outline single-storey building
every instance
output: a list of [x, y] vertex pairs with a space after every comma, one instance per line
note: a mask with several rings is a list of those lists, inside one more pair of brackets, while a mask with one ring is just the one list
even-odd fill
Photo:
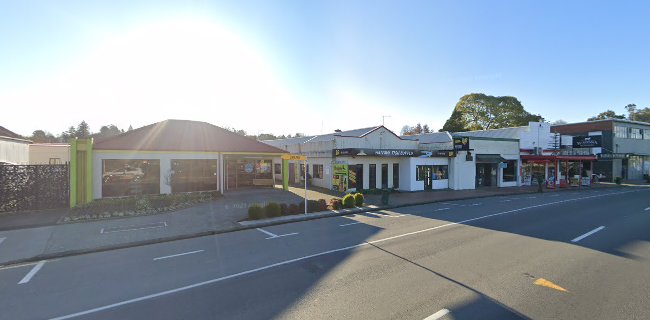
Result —
[[[100, 198], [126, 196], [138, 194], [165, 194], [195, 191], [224, 191], [242, 188], [268, 186], [275, 186], [273, 159], [287, 152], [205, 122], [182, 120], [166, 120], [97, 141], [71, 141], [71, 152], [75, 155], [71, 162], [71, 179], [73, 187], [71, 198], [71, 204]], [[74, 188], [76, 181], [82, 181], [84, 188]], [[92, 172], [91, 176], [82, 177], [86, 172]]]
[[65, 164], [69, 162], [70, 158], [70, 144], [66, 143], [34, 143], [29, 145], [29, 164], [33, 165], [54, 164]]
[[[435, 189], [444, 189], [449, 187], [449, 163], [456, 155], [453, 150], [430, 150], [421, 148], [418, 141], [401, 137], [383, 126], [377, 126], [346, 131], [339, 131], [329, 134], [313, 136], [263, 141], [288, 153], [306, 155], [308, 160], [307, 173], [313, 185], [343, 192], [365, 189], [394, 189], [408, 191]], [[299, 162], [289, 162], [289, 182], [298, 183], [304, 178], [304, 165]]]
[[403, 138], [418, 140], [420, 148], [430, 150], [445, 150], [452, 149], [457, 153], [456, 157], [450, 160], [449, 181], [449, 188], [456, 190], [484, 187], [511, 187], [521, 185], [517, 182], [519, 163], [519, 140], [515, 138], [495, 137], [484, 135], [482, 130], [456, 133], [441, 132], [407, 136]]
[[19, 135], [1, 126], [0, 127], [0, 165], [7, 164], [12, 165], [25, 164], [29, 164], [29, 145], [31, 141], [26, 139]]
[[[407, 136], [398, 136], [383, 126], [344, 131], [338, 131], [330, 134], [286, 139], [263, 141], [268, 144], [282, 149], [290, 153], [305, 155], [308, 159], [307, 171], [313, 185], [343, 192], [355, 191], [361, 189], [395, 189], [403, 191], [413, 191], [443, 189], [461, 190], [487, 186], [504, 187], [518, 186], [519, 152], [519, 140], [510, 138], [485, 137], [475, 136], [475, 132], [460, 133], [452, 135], [448, 132], [440, 132]], [[303, 168], [299, 162], [289, 166], [289, 181], [300, 184]]]

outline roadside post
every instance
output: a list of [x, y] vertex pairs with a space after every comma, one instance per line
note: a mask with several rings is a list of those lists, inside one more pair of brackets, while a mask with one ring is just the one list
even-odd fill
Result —
[[308, 163], [307, 161], [307, 157], [303, 155], [297, 155], [285, 154], [287, 155], [282, 155], [282, 160], [286, 160], [287, 161], [291, 160], [298, 161], [304, 161], [304, 184], [305, 188], [304, 207], [304, 214], [307, 214], [308, 205], [307, 190], [307, 167]]

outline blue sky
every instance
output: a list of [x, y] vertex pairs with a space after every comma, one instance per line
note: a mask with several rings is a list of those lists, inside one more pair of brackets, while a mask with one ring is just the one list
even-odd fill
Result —
[[200, 120], [245, 130], [251, 133], [269, 132], [279, 134], [301, 132], [310, 134], [382, 124], [382, 115], [389, 115], [385, 125], [397, 132], [404, 124], [426, 123], [439, 130], [461, 96], [472, 92], [516, 96], [529, 112], [540, 114], [550, 121], [561, 119], [575, 123], [610, 108], [622, 114], [627, 103], [650, 108], [648, 77], [650, 73], [649, 5], [641, 1], [594, 2], [590, 1], [380, 1], [361, 1], [5, 1], [0, 4], [0, 104], [3, 114], [1, 125], [26, 136], [38, 128], [57, 133], [85, 119], [95, 132], [104, 124], [137, 127], [169, 118]]

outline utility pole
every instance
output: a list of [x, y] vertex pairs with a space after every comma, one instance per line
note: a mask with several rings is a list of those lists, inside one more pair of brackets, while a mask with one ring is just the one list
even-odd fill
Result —
[[388, 115], [382, 115], [382, 125], [386, 124], [385, 123], [385, 118], [390, 117], [392, 116]]

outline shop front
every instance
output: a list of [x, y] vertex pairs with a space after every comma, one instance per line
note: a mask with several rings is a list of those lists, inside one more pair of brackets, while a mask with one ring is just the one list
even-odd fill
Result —
[[539, 177], [543, 179], [548, 187], [571, 187], [590, 186], [592, 182], [593, 169], [596, 156], [588, 155], [522, 155], [521, 181], [522, 185], [534, 185]]
[[226, 190], [256, 187], [271, 187], [274, 185], [273, 162], [271, 157], [256, 156], [224, 155], [225, 167]]
[[332, 164], [332, 189], [340, 192], [355, 191], [366, 189], [393, 189], [407, 191], [442, 189], [448, 189], [449, 159], [455, 157], [455, 152], [446, 150], [442, 151], [411, 150], [403, 149], [371, 149], [349, 148], [347, 149], [334, 149]]

